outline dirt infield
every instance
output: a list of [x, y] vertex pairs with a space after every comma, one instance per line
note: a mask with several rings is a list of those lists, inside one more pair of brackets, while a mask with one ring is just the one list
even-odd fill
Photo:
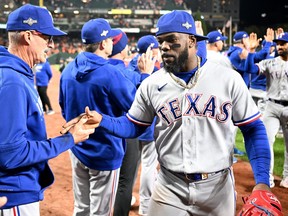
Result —
[[[55, 181], [53, 185], [46, 190], [44, 201], [41, 202], [41, 216], [72, 216], [73, 208], [73, 204], [71, 166], [68, 152], [66, 152], [51, 160], [49, 163], [55, 175]], [[59, 82], [60, 72], [53, 67], [53, 77], [48, 89], [48, 93], [54, 109], [56, 113], [53, 115], [45, 117], [48, 135], [48, 137], [52, 137], [60, 135], [61, 126], [64, 122], [64, 119], [62, 118], [60, 108], [58, 104]], [[251, 168], [249, 163], [241, 161], [238, 161], [233, 167], [235, 176], [237, 196], [237, 212], [242, 204], [241, 196], [246, 196], [250, 194], [254, 184]], [[280, 178], [276, 178], [276, 186], [271, 190], [279, 199], [281, 201], [285, 216], [288, 216], [288, 189], [283, 188], [279, 188]], [[139, 184], [139, 178], [134, 189], [134, 195], [137, 199], [137, 201], [131, 210], [130, 216], [134, 216], [138, 215], [139, 198], [138, 194]]]

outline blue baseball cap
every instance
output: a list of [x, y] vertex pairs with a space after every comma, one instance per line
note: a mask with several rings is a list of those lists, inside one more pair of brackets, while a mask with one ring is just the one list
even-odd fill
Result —
[[137, 45], [137, 49], [140, 54], [145, 53], [148, 47], [151, 46], [152, 49], [159, 48], [159, 44], [156, 38], [152, 35], [146, 35], [142, 37], [138, 40]]
[[285, 32], [281, 34], [277, 37], [279, 38], [274, 39], [273, 42], [277, 43], [279, 41], [288, 42], [288, 32]]
[[128, 42], [128, 38], [125, 32], [124, 32], [120, 29], [115, 29], [113, 30], [116, 34], [117, 31], [117, 35], [113, 37], [113, 50], [111, 56], [113, 56], [119, 53], [127, 46]]
[[228, 39], [228, 37], [224, 36], [218, 31], [212, 31], [207, 34], [208, 39], [208, 43], [214, 43], [218, 41], [223, 41]]
[[43, 34], [53, 36], [60, 36], [68, 34], [54, 27], [53, 19], [51, 13], [46, 9], [45, 8], [29, 4], [25, 4], [19, 8], [9, 14], [7, 22], [7, 31], [15, 31], [34, 30]]
[[196, 37], [197, 41], [205, 40], [209, 39], [207, 37], [196, 34], [196, 29], [194, 20], [192, 16], [188, 12], [179, 10], [173, 10], [173, 11], [163, 15], [160, 17], [157, 23], [156, 33], [156, 37], [162, 34], [174, 32], [183, 33], [193, 35]]
[[82, 28], [81, 33], [82, 42], [85, 44], [91, 44], [100, 42], [108, 38], [116, 36], [118, 32], [114, 30], [115, 31], [112, 30], [110, 25], [108, 21], [102, 18], [98, 18], [96, 19], [92, 19], [85, 23]]
[[249, 36], [247, 32], [243, 31], [238, 31], [240, 32], [236, 32], [233, 38], [234, 43], [236, 41], [242, 40], [244, 38], [248, 38]]

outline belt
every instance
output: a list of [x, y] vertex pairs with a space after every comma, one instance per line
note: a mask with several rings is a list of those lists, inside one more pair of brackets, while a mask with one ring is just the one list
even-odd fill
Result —
[[213, 176], [218, 173], [223, 172], [227, 170], [227, 168], [225, 169], [220, 170], [215, 172], [209, 173], [186, 173], [176, 172], [169, 170], [162, 166], [160, 167], [162, 168], [169, 172], [175, 176], [179, 178], [188, 183], [194, 182], [202, 180], [205, 180], [212, 176]]
[[269, 97], [269, 101], [273, 102], [277, 104], [283, 105], [284, 106], [288, 106], [288, 101], [275, 100], [270, 98]]

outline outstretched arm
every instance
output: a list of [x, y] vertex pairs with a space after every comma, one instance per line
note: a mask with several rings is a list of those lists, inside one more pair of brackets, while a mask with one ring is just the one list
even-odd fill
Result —
[[261, 189], [270, 190], [269, 185], [270, 185], [269, 180], [269, 170], [271, 157], [270, 153], [270, 149], [267, 136], [266, 130], [262, 121], [260, 119], [243, 126], [239, 127], [244, 136], [245, 144], [246, 151], [252, 168], [256, 185], [253, 189]]
[[117, 117], [111, 117], [106, 115], [102, 115], [95, 111], [91, 111], [88, 106], [85, 109], [85, 113], [84, 113], [77, 117], [71, 120], [62, 126], [63, 130], [59, 133], [67, 133], [76, 124], [84, 117], [87, 117], [88, 119], [85, 123], [85, 127], [86, 129], [91, 128], [96, 128], [100, 126], [108, 131], [112, 134], [119, 137], [126, 138], [133, 138], [137, 137], [143, 133], [147, 127], [147, 126], [138, 125], [128, 120], [129, 119], [125, 116]]

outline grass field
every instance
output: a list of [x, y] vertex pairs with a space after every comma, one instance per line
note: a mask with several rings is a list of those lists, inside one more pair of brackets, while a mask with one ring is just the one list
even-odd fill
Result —
[[[280, 176], [282, 176], [284, 160], [284, 139], [282, 138], [277, 137], [275, 142], [274, 145], [274, 175], [282, 177]], [[245, 150], [242, 133], [238, 130], [236, 138], [236, 147], [240, 150], [245, 152]], [[245, 153], [245, 156], [239, 157], [240, 159], [248, 161], [247, 155]]]

